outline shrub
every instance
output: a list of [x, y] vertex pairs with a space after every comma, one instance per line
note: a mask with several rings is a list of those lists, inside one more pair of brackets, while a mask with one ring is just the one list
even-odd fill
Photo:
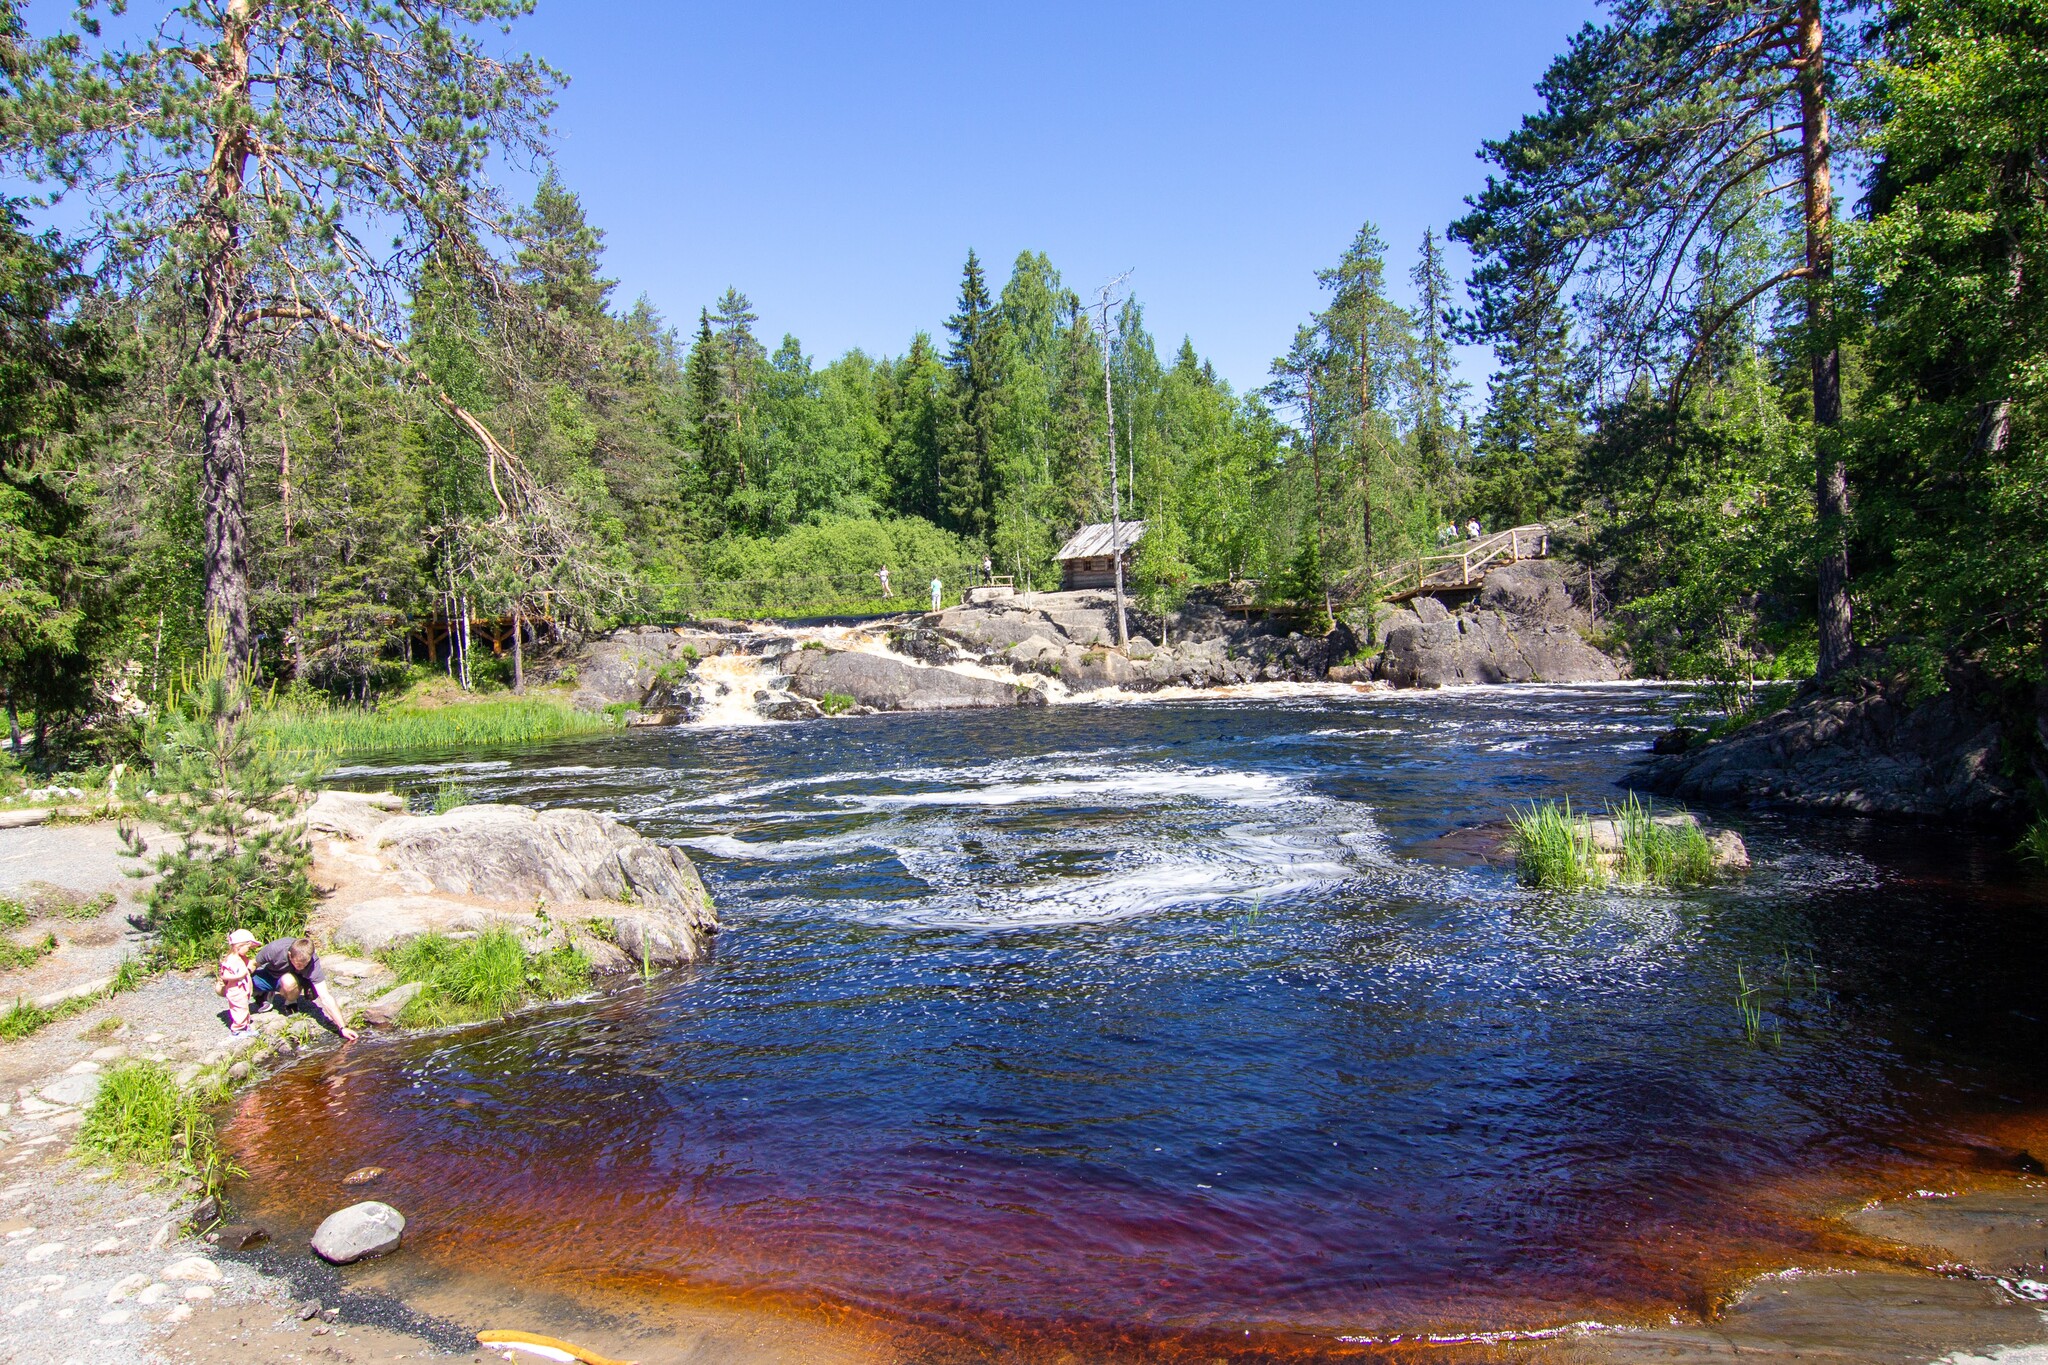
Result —
[[827, 692], [818, 701], [819, 708], [826, 716], [837, 716], [851, 711], [857, 707], [858, 701], [850, 695]]
[[168, 1178], [195, 1178], [211, 1190], [228, 1171], [217, 1144], [210, 1106], [226, 1096], [226, 1086], [219, 1082], [193, 1090], [180, 1086], [166, 1066], [149, 1060], [119, 1064], [104, 1074], [98, 1094], [85, 1115], [74, 1149], [79, 1155], [117, 1166], [146, 1168]]
[[411, 938], [382, 955], [402, 983], [419, 982], [425, 987], [406, 1007], [402, 1021], [411, 1026], [441, 1026], [503, 1017], [530, 999], [549, 1000], [567, 998], [589, 988], [591, 962], [580, 950], [565, 945], [530, 954], [514, 930], [500, 927], [461, 941], [434, 932]]

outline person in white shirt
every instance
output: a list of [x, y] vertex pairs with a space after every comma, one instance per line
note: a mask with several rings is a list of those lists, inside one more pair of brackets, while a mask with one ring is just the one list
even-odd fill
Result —
[[931, 611], [936, 612], [942, 609], [942, 580], [936, 577], [930, 583], [931, 599]]

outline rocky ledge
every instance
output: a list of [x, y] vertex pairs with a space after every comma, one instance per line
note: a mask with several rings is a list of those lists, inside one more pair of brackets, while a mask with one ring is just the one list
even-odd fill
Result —
[[845, 627], [804, 630], [715, 620], [676, 627], [632, 627], [588, 644], [573, 663], [576, 704], [636, 708], [639, 723], [676, 723], [721, 711], [775, 720], [801, 720], [827, 714], [1031, 706], [1114, 688], [1126, 693], [1284, 682], [1423, 687], [1481, 683], [1610, 681], [1625, 675], [1622, 666], [1592, 643], [1596, 625], [1572, 597], [1564, 564], [1529, 560], [1494, 569], [1483, 586], [1381, 607], [1367, 641], [1348, 623], [1323, 634], [1303, 633], [1284, 615], [1244, 618], [1220, 598], [1197, 595], [1177, 611], [1158, 616], [1131, 602], [1126, 608], [1128, 643], [1118, 646], [1113, 597], [1104, 590], [1011, 595], [1007, 589], [976, 589], [966, 605]]
[[1877, 668], [1852, 677], [1805, 685], [1788, 707], [1714, 741], [1697, 745], [1679, 731], [1659, 742], [1664, 749], [1680, 749], [1644, 760], [1631, 777], [1632, 786], [1698, 801], [1924, 819], [2019, 819], [2027, 810], [2024, 782], [2006, 770], [2020, 755], [2048, 751], [2048, 696], [2037, 696], [2032, 707], [2000, 701], [1980, 682], [1960, 675], [1939, 695], [1915, 701], [1905, 678], [1885, 678]]
[[369, 955], [426, 932], [462, 934], [509, 926], [535, 946], [562, 937], [584, 949], [600, 972], [693, 962], [707, 955], [718, 926], [709, 897], [692, 863], [681, 850], [648, 840], [610, 816], [579, 810], [538, 810], [512, 805], [477, 804], [430, 816], [404, 815], [397, 797], [326, 790], [310, 805], [306, 821], [316, 849], [315, 875], [327, 893], [314, 921], [326, 940]]

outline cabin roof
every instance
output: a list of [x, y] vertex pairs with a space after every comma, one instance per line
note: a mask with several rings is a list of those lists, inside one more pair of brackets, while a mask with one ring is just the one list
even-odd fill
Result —
[[[1055, 555], [1057, 561], [1083, 558], [1104, 557], [1112, 554], [1112, 526], [1106, 523], [1083, 525]], [[1123, 521], [1120, 525], [1120, 538], [1115, 548], [1118, 552], [1127, 552], [1136, 545], [1146, 530], [1147, 523], [1143, 521]]]

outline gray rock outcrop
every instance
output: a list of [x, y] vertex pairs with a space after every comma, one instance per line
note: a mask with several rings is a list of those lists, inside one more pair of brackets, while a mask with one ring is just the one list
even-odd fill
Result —
[[311, 1240], [312, 1250], [332, 1264], [346, 1264], [390, 1253], [400, 1248], [406, 1220], [395, 1208], [377, 1201], [364, 1201], [332, 1213], [319, 1225]]
[[399, 873], [416, 879], [421, 889], [514, 902], [607, 902], [619, 905], [612, 924], [622, 941], [629, 932], [655, 962], [693, 961], [706, 954], [716, 924], [708, 895], [692, 863], [682, 851], [646, 839], [611, 816], [577, 810], [537, 810], [516, 806], [480, 804], [460, 807], [438, 816], [399, 816], [379, 826], [369, 843]]
[[1881, 681], [1866, 677], [1824, 686], [1810, 683], [1790, 706], [1722, 738], [1644, 761], [1629, 780], [1646, 789], [1698, 801], [1927, 819], [2017, 818], [2027, 808], [2022, 784], [2002, 770], [2007, 748], [2048, 741], [2048, 704], [2031, 722], [2001, 713], [1980, 690], [1961, 679], [1942, 694], [1915, 703], [1903, 680]]
[[574, 684], [570, 702], [579, 709], [599, 711], [614, 705], [642, 707], [653, 687], [682, 677], [696, 660], [726, 652], [734, 646], [732, 636], [718, 631], [688, 627], [641, 626], [625, 628], [586, 643], [573, 658]]
[[832, 695], [851, 697], [860, 705], [879, 711], [924, 711], [1047, 704], [1045, 695], [1038, 689], [939, 668], [921, 667], [875, 654], [857, 652], [803, 649], [794, 652], [783, 660], [792, 691], [818, 702]]
[[1454, 612], [1434, 596], [1417, 596], [1410, 604], [1383, 612], [1378, 624], [1383, 646], [1373, 665], [1374, 676], [1400, 687], [1437, 687], [1460, 684], [1541, 682], [1569, 683], [1617, 680], [1624, 675], [1623, 667], [1584, 638], [1592, 621], [1575, 605], [1565, 585], [1562, 565], [1540, 560], [1504, 565], [1492, 571], [1471, 605]]

